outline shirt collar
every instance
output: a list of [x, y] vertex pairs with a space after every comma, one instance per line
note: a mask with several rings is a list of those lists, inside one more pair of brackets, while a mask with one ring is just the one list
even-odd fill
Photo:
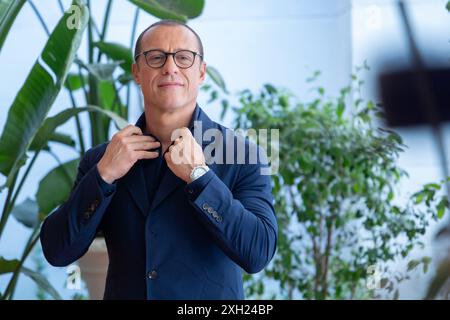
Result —
[[[194, 128], [194, 124], [199, 118], [200, 112], [200, 108], [198, 104], [197, 103], [193, 113], [188, 127], [191, 132], [193, 133]], [[135, 124], [138, 128], [139, 127], [143, 133], [146, 127], [146, 123], [145, 112], [143, 112]], [[152, 133], [148, 132], [146, 134], [151, 136], [158, 140]]]

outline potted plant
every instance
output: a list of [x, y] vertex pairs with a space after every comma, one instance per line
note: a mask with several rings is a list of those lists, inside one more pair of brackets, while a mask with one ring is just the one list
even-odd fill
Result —
[[[301, 102], [286, 90], [266, 84], [260, 92], [255, 94], [247, 90], [240, 93], [240, 105], [234, 109], [236, 127], [244, 129], [279, 129], [279, 173], [272, 176], [276, 211], [279, 224], [279, 238], [276, 255], [273, 261], [263, 273], [246, 277], [247, 296], [292, 299], [354, 299], [384, 297], [398, 298], [398, 283], [408, 278], [407, 272], [399, 274], [392, 271], [392, 262], [408, 258], [413, 249], [422, 245], [420, 236], [425, 233], [430, 222], [442, 217], [449, 203], [447, 197], [440, 194], [442, 183], [429, 183], [412, 195], [406, 203], [400, 201], [398, 182], [408, 174], [397, 165], [397, 160], [404, 147], [400, 136], [393, 131], [377, 127], [382, 114], [380, 108], [370, 101], [365, 103], [359, 95], [361, 83], [355, 73], [351, 86], [343, 88], [337, 98], [326, 96], [324, 88], [318, 87], [314, 98], [307, 102]], [[420, 266], [426, 271], [430, 262], [428, 257], [409, 261], [408, 270], [413, 270]], [[266, 291], [268, 280], [281, 288], [279, 292]], [[317, 72], [310, 80], [314, 81], [321, 72]]]
[[[23, 264], [39, 239], [40, 224], [45, 217], [65, 201], [71, 192], [79, 161], [88, 147], [82, 135], [83, 125], [78, 117], [81, 112], [89, 112], [89, 128], [92, 147], [109, 140], [111, 122], [118, 130], [128, 124], [130, 97], [133, 88], [139, 92], [131, 77], [132, 52], [139, 14], [143, 11], [157, 18], [185, 21], [201, 15], [205, 0], [190, 0], [177, 3], [167, 0], [156, 1], [128, 0], [135, 8], [130, 37], [130, 43], [126, 45], [106, 41], [113, 0], [107, 2], [101, 25], [97, 24], [91, 10], [91, 1], [74, 0], [69, 8], [64, 8], [62, 2], [58, 1], [62, 16], [54, 30], [49, 30], [39, 10], [32, 1], [5, 0], [0, 3], [0, 50], [16, 17], [26, 3], [31, 6], [48, 37], [47, 43], [30, 73], [9, 109], [5, 127], [0, 138], [0, 172], [7, 180], [0, 188], [0, 192], [6, 192], [6, 200], [2, 207], [0, 222], [0, 239], [10, 215], [32, 230], [26, 246], [19, 259], [7, 259], [0, 256], [0, 275], [11, 273], [5, 292], [0, 292], [0, 299], [12, 299], [19, 274], [26, 274], [55, 298], [61, 298], [44, 277], [38, 272], [25, 268]], [[39, 183], [38, 190], [34, 198], [29, 197], [23, 202], [17, 205], [16, 200], [41, 150], [55, 157], [57, 164]], [[85, 266], [92, 258], [105, 264], [90, 269], [104, 282], [107, 261], [105, 247], [101, 239], [95, 239], [92, 248], [81, 261], [82, 274], [88, 282], [91, 277]], [[46, 117], [58, 94], [64, 89], [69, 96], [70, 106], [53, 117]], [[63, 163], [52, 150], [53, 143], [60, 143], [76, 150], [77, 158]], [[208, 66], [207, 72], [214, 85], [226, 92], [225, 86], [219, 72]], [[76, 124], [76, 140], [69, 134], [56, 130], [68, 120], [74, 120]], [[77, 51], [83, 38], [87, 42], [88, 53], [86, 59]], [[100, 299], [104, 287], [97, 289], [88, 283], [92, 297]], [[81, 92], [83, 99], [76, 99], [76, 91]], [[47, 65], [48, 69], [42, 68], [42, 61]], [[54, 75], [56, 82], [51, 81]]]

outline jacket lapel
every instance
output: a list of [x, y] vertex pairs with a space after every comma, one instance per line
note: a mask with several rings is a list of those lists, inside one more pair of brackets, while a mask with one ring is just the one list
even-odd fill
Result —
[[[148, 198], [143, 166], [142, 165], [142, 161], [137, 161], [127, 174], [122, 178], [123, 183], [128, 190], [130, 195], [143, 215], [146, 216], [150, 205]], [[145, 130], [145, 114], [143, 112], [135, 124], [137, 126], [142, 130]]]
[[146, 216], [148, 212], [149, 204], [144, 174], [143, 166], [141, 161], [138, 161], [130, 170], [126, 176], [121, 179], [128, 190], [131, 197], [134, 201], [140, 210], [143, 215]]

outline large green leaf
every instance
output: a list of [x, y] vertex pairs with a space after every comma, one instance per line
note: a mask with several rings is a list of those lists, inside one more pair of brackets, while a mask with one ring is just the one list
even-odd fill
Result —
[[133, 58], [131, 50], [127, 47], [121, 44], [109, 42], [97, 42], [93, 44], [100, 50], [100, 51], [113, 60], [117, 62], [121, 62], [120, 66], [126, 73], [131, 74], [131, 70], [133, 62]]
[[9, 109], [7, 120], [0, 141], [0, 172], [8, 178], [5, 186], [10, 187], [16, 173], [25, 162], [26, 152], [61, 89], [80, 44], [84, 30], [87, 24], [89, 12], [86, 6], [82, 4], [81, 0], [74, 0], [72, 4], [78, 6], [80, 15], [75, 18], [79, 19], [79, 25], [69, 29], [69, 22], [74, 19], [73, 15], [68, 12], [61, 18], [48, 40], [40, 56], [33, 67], [24, 84], [16, 96], [12, 105]]
[[49, 282], [43, 275], [39, 273], [28, 268], [22, 266], [21, 271], [23, 273], [32, 279], [37, 285], [48, 293], [56, 300], [62, 300], [62, 298]]
[[163, 19], [170, 19], [185, 22], [189, 19], [197, 17], [202, 13], [204, 6], [204, 0], [128, 0], [148, 13], [158, 18]]
[[26, 1], [24, 0], [0, 0], [0, 52], [5, 40], [12, 25], [17, 15]]
[[209, 76], [215, 84], [221, 88], [224, 92], [228, 94], [229, 93], [226, 87], [225, 81], [217, 69], [213, 67], [209, 66], [207, 66], [206, 71]]
[[126, 126], [128, 122], [115, 113], [101, 108], [96, 106], [87, 106], [89, 107], [72, 108], [64, 110], [52, 117], [47, 118], [36, 134], [32, 143], [33, 149], [36, 150], [43, 148], [52, 136], [56, 128], [63, 124], [72, 117], [84, 111], [97, 112], [101, 113], [112, 119], [116, 125], [116, 127], [120, 130]]
[[29, 198], [28, 197], [25, 201], [18, 205], [17, 205], [12, 209], [11, 213], [15, 218], [19, 222], [23, 224], [26, 228], [32, 228], [36, 227], [39, 223], [38, 211], [38, 207], [37, 202]]
[[51, 170], [40, 182], [36, 195], [39, 211], [39, 220], [41, 221], [55, 208], [67, 200], [72, 188], [73, 182], [76, 176], [78, 163], [80, 158], [76, 158], [61, 165]]
[[[70, 147], [75, 147], [76, 145], [75, 140], [69, 135], [57, 132], [53, 132], [48, 139], [48, 142], [57, 142]], [[41, 144], [39, 147], [37, 144], [38, 140], [35, 139], [30, 146], [29, 150], [32, 151], [36, 151], [41, 148], [41, 149], [46, 150], [50, 150], [50, 147], [46, 143], [42, 148]]]
[[19, 260], [16, 259], [12, 260], [8, 260], [0, 256], [0, 275], [3, 274], [13, 272], [17, 267], [19, 263]]

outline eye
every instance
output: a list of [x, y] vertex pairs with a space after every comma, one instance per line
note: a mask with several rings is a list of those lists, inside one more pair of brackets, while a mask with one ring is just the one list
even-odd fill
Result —
[[162, 60], [164, 57], [164, 55], [160, 54], [150, 54], [146, 57], [151, 61], [157, 61], [155, 62]]
[[180, 52], [177, 54], [177, 59], [180, 61], [186, 62], [188, 61], [192, 61], [192, 54], [188, 53]]

